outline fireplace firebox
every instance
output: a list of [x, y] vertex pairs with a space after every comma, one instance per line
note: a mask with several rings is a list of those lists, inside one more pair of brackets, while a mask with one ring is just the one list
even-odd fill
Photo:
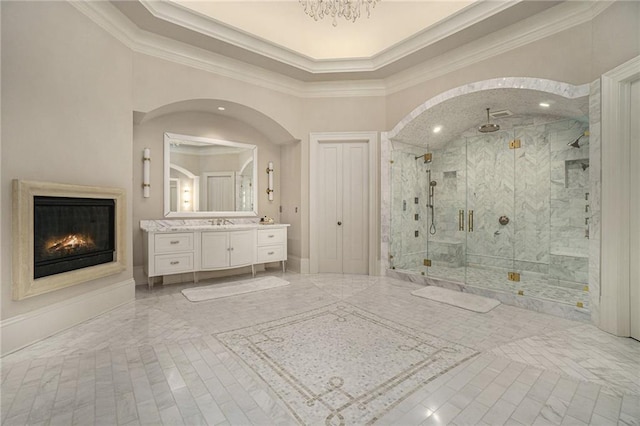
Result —
[[34, 264], [33, 279], [40, 278], [114, 261], [115, 257], [115, 203], [114, 199], [40, 196], [34, 196], [33, 254]]

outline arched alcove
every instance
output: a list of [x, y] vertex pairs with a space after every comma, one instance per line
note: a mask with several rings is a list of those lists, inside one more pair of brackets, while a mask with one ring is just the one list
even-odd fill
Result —
[[[543, 79], [518, 77], [494, 79], [470, 83], [447, 91], [427, 100], [398, 122], [392, 130], [381, 135], [382, 240], [381, 255], [387, 273], [403, 278], [454, 287], [460, 290], [496, 297], [506, 303], [584, 320], [589, 318], [589, 308], [598, 298], [577, 294], [590, 286], [598, 260], [590, 248], [599, 241], [599, 228], [590, 236], [591, 220], [599, 220], [599, 201], [595, 198], [599, 167], [599, 135], [589, 139], [589, 85], [575, 85]], [[564, 284], [582, 298], [574, 300], [545, 300], [530, 282], [540, 277], [559, 288], [558, 293], [565, 292]], [[497, 270], [507, 284], [499, 288], [483, 287], [469, 271], [470, 265]], [[581, 246], [580, 253], [568, 253], [552, 238], [558, 235], [559, 224], [571, 226], [575, 234], [568, 233]], [[490, 121], [501, 126], [500, 132], [488, 134], [478, 133], [478, 126], [487, 123], [486, 107], [501, 112], [501, 117], [491, 117]], [[583, 209], [578, 219], [564, 218], [563, 202]], [[580, 270], [569, 278], [571, 271], [566, 268], [555, 275], [564, 265], [572, 262], [581, 264]], [[394, 245], [394, 233], [406, 233], [400, 246]], [[520, 282], [506, 281], [512, 271], [522, 277]], [[454, 267], [435, 272], [445, 259]], [[437, 235], [428, 233], [434, 220], [438, 222]], [[545, 244], [548, 250], [542, 254], [530, 249]], [[433, 161], [422, 161], [424, 152], [433, 153]], [[402, 183], [393, 190], [392, 183], [401, 174]], [[582, 135], [578, 150], [570, 143]], [[497, 223], [505, 216], [510, 216], [511, 224]], [[539, 224], [535, 221], [546, 214], [549, 221]], [[507, 201], [490, 198], [502, 192]], [[507, 241], [506, 248], [496, 244], [498, 240]], [[579, 187], [573, 188], [574, 180], [579, 175]], [[564, 200], [572, 190], [574, 199]], [[413, 175], [414, 186], [405, 175]], [[514, 253], [511, 257], [495, 254]], [[595, 292], [599, 287], [599, 282], [594, 282]], [[415, 194], [405, 191], [413, 187]], [[533, 195], [543, 193], [539, 200]]]
[[194, 99], [176, 102], [159, 107], [146, 113], [138, 112], [134, 112], [134, 121], [140, 124], [147, 122], [161, 116], [183, 112], [204, 112], [214, 114], [233, 119], [243, 122], [255, 129], [262, 134], [273, 143], [279, 145], [294, 142], [298, 140], [284, 127], [267, 115], [251, 107], [237, 103], [224, 100], [214, 99]]

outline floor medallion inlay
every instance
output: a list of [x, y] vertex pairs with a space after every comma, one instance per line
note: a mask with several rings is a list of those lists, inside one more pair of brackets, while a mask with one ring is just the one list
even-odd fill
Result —
[[301, 314], [219, 334], [218, 338], [268, 383], [287, 405], [295, 417], [304, 424], [320, 424], [335, 425], [372, 423], [420, 387], [477, 354], [474, 350], [385, 319], [346, 303], [337, 303]]

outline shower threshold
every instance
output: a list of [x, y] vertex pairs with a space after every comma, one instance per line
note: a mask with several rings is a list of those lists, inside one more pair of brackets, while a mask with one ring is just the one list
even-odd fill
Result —
[[387, 269], [387, 275], [399, 279], [425, 285], [433, 285], [496, 299], [505, 304], [574, 320], [590, 322], [589, 293], [581, 289], [560, 286], [549, 284], [548, 280], [535, 274], [523, 276], [520, 282], [505, 281], [506, 272], [502, 270], [470, 267], [466, 268], [438, 267], [437, 274], [430, 271], [430, 276], [422, 275], [421, 271], [402, 269]]

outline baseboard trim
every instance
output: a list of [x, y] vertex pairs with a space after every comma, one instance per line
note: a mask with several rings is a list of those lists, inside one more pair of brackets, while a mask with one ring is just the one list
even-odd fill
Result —
[[300, 257], [288, 254], [287, 257], [286, 266], [286, 270], [294, 272], [301, 273], [301, 261]]
[[0, 352], [2, 357], [99, 315], [135, 300], [135, 281], [131, 278], [88, 293], [23, 314], [0, 321], [1, 345]]
[[300, 274], [310, 274], [310, 258], [300, 258]]
[[148, 283], [147, 276], [144, 270], [144, 266], [140, 265], [141, 266], [134, 266], [133, 269], [133, 277], [136, 286], [141, 285], [147, 285]]

